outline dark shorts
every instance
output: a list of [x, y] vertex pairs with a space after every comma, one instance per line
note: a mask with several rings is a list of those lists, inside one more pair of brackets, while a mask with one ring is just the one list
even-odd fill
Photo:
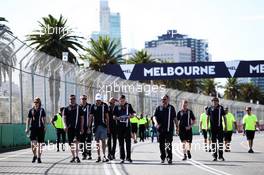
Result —
[[138, 128], [138, 124], [136, 123], [131, 123], [131, 132], [133, 133], [137, 133]]
[[45, 134], [44, 128], [31, 128], [30, 131], [31, 131], [30, 134], [30, 140], [32, 141], [36, 140], [37, 142], [42, 143], [44, 142]]
[[81, 135], [80, 134], [80, 129], [70, 128], [69, 128], [67, 133], [68, 137], [68, 142], [70, 145], [74, 142], [76, 141], [80, 142]]
[[96, 141], [103, 140], [107, 139], [108, 138], [107, 135], [107, 128], [103, 126], [100, 125], [96, 127], [95, 135], [95, 139]]
[[228, 131], [224, 132], [224, 140], [227, 141], [231, 141], [232, 139], [232, 137], [233, 131]]
[[181, 142], [186, 141], [190, 143], [192, 143], [193, 134], [192, 133], [192, 129], [188, 130], [187, 130], [184, 128], [180, 128], [179, 133], [179, 135]]
[[207, 130], [203, 129], [202, 132], [204, 139], [207, 139]]
[[246, 134], [247, 140], [253, 140], [255, 135], [255, 131], [246, 130]]

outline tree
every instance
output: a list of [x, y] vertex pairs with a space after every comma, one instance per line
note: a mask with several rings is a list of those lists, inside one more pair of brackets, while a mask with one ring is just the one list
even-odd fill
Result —
[[240, 88], [239, 93], [240, 91], [239, 100], [241, 100], [246, 102], [250, 102], [250, 100], [257, 101], [257, 100], [263, 103], [263, 95], [260, 90], [259, 87], [258, 87], [251, 82], [249, 83], [244, 83], [240, 85]]
[[[8, 22], [4, 17], [0, 17], [0, 32], [2, 34], [0, 38], [0, 51], [1, 49], [0, 58], [0, 62], [1, 66], [0, 67], [0, 88], [2, 84], [2, 81], [6, 82], [7, 77], [8, 77], [10, 69], [10, 67], [15, 65], [17, 60], [15, 55], [13, 55], [14, 47], [15, 47], [14, 43], [9, 44], [7, 44], [11, 42], [12, 38], [12, 33], [10, 29], [5, 23]], [[11, 80], [11, 77], [9, 77], [9, 80]], [[2, 79], [3, 77], [3, 81]]]
[[214, 79], [205, 79], [201, 81], [201, 88], [202, 92], [204, 95], [215, 96], [217, 95], [216, 88], [216, 86], [219, 84], [215, 82]]
[[142, 49], [142, 50], [136, 52], [132, 57], [127, 60], [127, 63], [130, 64], [144, 64], [153, 63], [157, 63], [157, 60], [151, 58], [151, 55], [148, 54], [147, 51], [146, 51]]
[[[42, 21], [38, 21], [39, 25], [39, 29], [33, 31], [33, 34], [27, 35], [27, 40], [31, 46], [35, 47], [38, 50], [47, 54], [55, 57], [62, 60], [62, 52], [68, 52], [68, 62], [78, 64], [77, 60], [75, 55], [79, 55], [78, 51], [84, 49], [81, 43], [82, 37], [74, 35], [74, 31], [67, 25], [67, 20], [61, 15], [58, 19], [49, 14], [47, 17], [42, 17]], [[50, 94], [52, 105], [52, 112], [56, 112], [58, 108], [58, 102], [60, 95], [60, 82], [61, 78], [59, 72], [54, 72], [54, 69], [58, 66], [55, 64], [51, 64], [50, 67], [51, 75], [50, 73], [49, 82]], [[46, 62], [47, 56], [43, 56], [37, 66], [33, 64], [36, 70], [38, 66], [40, 70]], [[53, 98], [55, 94], [55, 99]], [[52, 90], [55, 89], [55, 92]], [[55, 82], [54, 77], [56, 80]]]
[[90, 65], [88, 66], [93, 70], [99, 71], [101, 72], [103, 71], [103, 67], [108, 64], [115, 64], [120, 63], [123, 56], [121, 53], [122, 49], [120, 49], [120, 45], [116, 40], [112, 40], [107, 36], [99, 36], [98, 40], [90, 39], [89, 43], [89, 47], [84, 50], [88, 53], [81, 57], [83, 58], [81, 59], [88, 60]]
[[224, 85], [225, 90], [224, 93], [224, 97], [227, 99], [233, 100], [237, 99], [237, 98], [239, 95], [239, 88], [240, 88], [239, 84], [237, 80], [237, 78], [228, 78], [225, 87]]

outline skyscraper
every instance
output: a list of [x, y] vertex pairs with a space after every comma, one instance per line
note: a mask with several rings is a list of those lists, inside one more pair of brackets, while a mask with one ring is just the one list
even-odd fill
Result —
[[101, 0], [100, 3], [100, 35], [106, 35], [110, 37], [110, 39], [118, 41], [120, 44], [121, 46], [121, 36], [120, 17], [120, 13], [111, 13], [107, 0]]
[[106, 0], [101, 0], [100, 3], [100, 33], [103, 35], [109, 35], [110, 33], [110, 9], [108, 5], [108, 1]]

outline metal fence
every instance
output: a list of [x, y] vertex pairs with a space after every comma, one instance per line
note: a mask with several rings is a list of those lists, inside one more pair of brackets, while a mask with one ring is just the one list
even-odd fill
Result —
[[[27, 115], [28, 110], [32, 105], [32, 100], [37, 96], [42, 99], [42, 104], [46, 111], [48, 117], [52, 117], [58, 111], [59, 107], [68, 105], [68, 95], [73, 94], [79, 96], [85, 93], [88, 97], [88, 102], [94, 103], [94, 97], [97, 92], [102, 92], [105, 101], [112, 96], [117, 97], [122, 94], [126, 95], [128, 100], [137, 112], [143, 112], [151, 115], [156, 106], [160, 104], [160, 97], [166, 93], [171, 97], [171, 102], [179, 111], [181, 99], [187, 99], [193, 111], [198, 116], [202, 113], [205, 105], [210, 105], [211, 97], [205, 96], [201, 94], [195, 94], [171, 89], [159, 90], [153, 91], [155, 85], [146, 84], [135, 81], [124, 80], [114, 76], [108, 75], [85, 68], [82, 68], [46, 54], [35, 50], [24, 43], [24, 42], [4, 31], [0, 31], [0, 119], [0, 123], [24, 123]], [[244, 113], [244, 108], [249, 105], [253, 107], [253, 111], [263, 122], [264, 114], [264, 106], [262, 105], [244, 103], [236, 101], [224, 100], [222, 98], [221, 102], [224, 106], [228, 106], [240, 121]]]

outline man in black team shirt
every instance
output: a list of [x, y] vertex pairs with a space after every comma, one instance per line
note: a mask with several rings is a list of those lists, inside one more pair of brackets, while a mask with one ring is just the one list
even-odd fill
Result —
[[[223, 118], [224, 120], [224, 126], [226, 126], [226, 122], [225, 113], [223, 106], [219, 105], [219, 99], [216, 97], [215, 96], [212, 100], [212, 106], [208, 108], [207, 112], [208, 118], [207, 127], [210, 121], [211, 130], [212, 134], [212, 145], [213, 157], [214, 157], [213, 161], [217, 161], [217, 156], [219, 156], [218, 158], [223, 161], [225, 160], [223, 156], [223, 138], [224, 130], [226, 130], [226, 128], [223, 128]], [[218, 139], [218, 143], [217, 141]]]
[[80, 95], [80, 107], [81, 107], [83, 111], [84, 121], [84, 126], [83, 124], [84, 131], [82, 135], [81, 136], [81, 140], [82, 156], [83, 156], [82, 160], [85, 160], [87, 157], [88, 155], [88, 160], [90, 160], [92, 159], [91, 155], [91, 151], [92, 133], [88, 133], [88, 129], [90, 113], [91, 109], [91, 104], [87, 103], [87, 97], [86, 95], [82, 95], [81, 97]]
[[67, 132], [68, 137], [68, 141], [71, 148], [72, 158], [70, 162], [72, 163], [76, 161], [78, 163], [80, 163], [80, 160], [78, 156], [79, 148], [80, 137], [83, 132], [83, 127], [84, 123], [83, 116], [83, 111], [81, 107], [77, 104], [76, 103], [76, 99], [75, 95], [70, 95], [69, 100], [69, 106], [65, 107], [63, 112], [64, 126], [65, 132]]
[[[124, 163], [125, 159], [125, 157], [128, 162], [132, 163], [131, 154], [131, 134], [130, 117], [135, 114], [135, 112], [132, 107], [132, 105], [126, 102], [126, 98], [124, 95], [121, 95], [120, 99], [119, 97], [119, 105], [116, 105], [114, 109], [113, 116], [114, 114], [114, 119], [117, 120], [117, 129], [119, 144], [120, 152], [120, 156], [121, 162], [119, 163]], [[127, 154], [125, 155], [124, 142], [125, 140], [126, 146], [126, 152]]]
[[[102, 98], [101, 94], [96, 94], [95, 99], [96, 100], [96, 104], [93, 104], [91, 107], [91, 115], [89, 123], [89, 128], [91, 128], [92, 121], [94, 121], [95, 141], [96, 139], [97, 145], [97, 149], [98, 157], [96, 161], [97, 163], [101, 162], [100, 151], [100, 141], [101, 141], [103, 156], [103, 162], [107, 162], [109, 161], [105, 154], [106, 149], [106, 145], [107, 133], [109, 133], [109, 124], [108, 107], [106, 103], [102, 102]], [[90, 129], [88, 133], [92, 132], [90, 131]]]
[[192, 126], [195, 122], [195, 117], [192, 111], [193, 110], [188, 109], [188, 102], [187, 100], [183, 100], [182, 104], [182, 108], [177, 114], [177, 134], [179, 134], [180, 139], [182, 143], [184, 156], [182, 160], [187, 160], [187, 156], [188, 154], [188, 158], [191, 159], [191, 146], [193, 135], [192, 130]]
[[[176, 113], [175, 108], [171, 105], [169, 103], [169, 96], [165, 94], [162, 98], [162, 105], [158, 106], [155, 111], [154, 115], [153, 120], [157, 129], [159, 137], [159, 142], [161, 163], [164, 163], [165, 159], [166, 158], [167, 158], [168, 164], [172, 164], [172, 146], [174, 127], [174, 123], [176, 126]], [[167, 156], [166, 154], [167, 151]]]
[[32, 151], [34, 156], [33, 157], [32, 163], [34, 163], [37, 159], [38, 163], [42, 163], [41, 159], [42, 149], [42, 144], [44, 141], [45, 134], [46, 116], [45, 110], [41, 107], [41, 102], [40, 98], [36, 97], [34, 100], [34, 105], [29, 111], [26, 125], [26, 129], [25, 131], [27, 134], [30, 130], [30, 135], [31, 145]]
[[112, 160], [115, 159], [115, 155], [117, 139], [117, 124], [115, 119], [114, 121], [113, 115], [113, 111], [115, 106], [115, 102], [118, 101], [114, 98], [112, 96], [109, 100], [109, 106], [108, 110], [109, 116], [109, 123], [110, 133], [108, 133], [108, 143], [107, 141], [108, 149], [108, 159]]

